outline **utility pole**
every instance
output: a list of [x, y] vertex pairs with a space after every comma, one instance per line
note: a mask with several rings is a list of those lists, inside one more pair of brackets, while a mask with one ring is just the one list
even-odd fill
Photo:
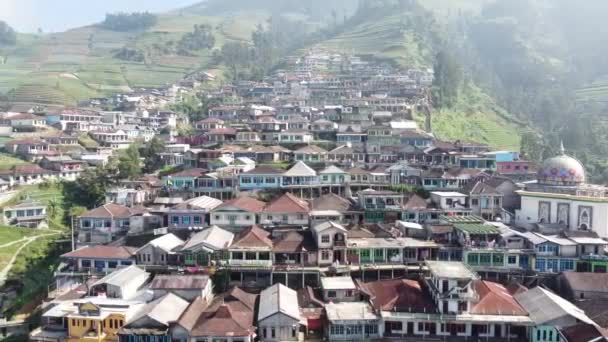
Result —
[[75, 249], [74, 231], [74, 215], [70, 216], [71, 232], [71, 250], [74, 251]]

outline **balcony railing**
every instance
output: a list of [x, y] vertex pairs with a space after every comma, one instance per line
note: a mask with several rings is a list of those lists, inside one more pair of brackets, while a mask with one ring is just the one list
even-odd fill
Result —
[[232, 259], [228, 260], [228, 265], [233, 266], [241, 266], [260, 267], [271, 267], [272, 265], [272, 261], [270, 260], [247, 260], [235, 259]]

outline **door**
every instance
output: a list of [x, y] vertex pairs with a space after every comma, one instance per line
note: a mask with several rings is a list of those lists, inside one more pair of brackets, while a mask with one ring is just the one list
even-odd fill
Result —
[[227, 216], [229, 223], [229, 225], [234, 225], [236, 224], [237, 216], [235, 215], [229, 215]]
[[494, 336], [497, 337], [501, 337], [502, 335], [502, 326], [500, 324], [496, 324], [495, 327], [495, 331]]

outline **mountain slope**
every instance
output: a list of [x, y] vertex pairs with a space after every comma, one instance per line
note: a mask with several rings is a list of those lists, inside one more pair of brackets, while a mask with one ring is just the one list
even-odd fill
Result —
[[[245, 17], [209, 17], [198, 15], [165, 14], [159, 16], [157, 24], [144, 32], [116, 32], [107, 30], [95, 25], [71, 30], [65, 32], [40, 36], [32, 35], [19, 35], [17, 46], [0, 48], [0, 56], [6, 57], [6, 63], [0, 65], [0, 93], [8, 93], [12, 103], [30, 103], [46, 105], [75, 105], [78, 100], [141, 87], [160, 86], [182, 78], [185, 74], [209, 64], [211, 50], [199, 50], [192, 56], [181, 56], [163, 52], [165, 45], [179, 40], [185, 33], [192, 31], [195, 24], [207, 24], [212, 26], [216, 41], [216, 47], [220, 47], [225, 41], [248, 40], [254, 27], [265, 18], [250, 15]], [[146, 55], [145, 61], [139, 62], [125, 60], [115, 57], [117, 50], [122, 48], [136, 49]]]

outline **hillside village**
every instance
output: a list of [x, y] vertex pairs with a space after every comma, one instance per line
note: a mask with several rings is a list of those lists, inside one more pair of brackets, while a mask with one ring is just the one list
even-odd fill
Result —
[[[52, 289], [40, 306], [40, 324], [29, 331], [30, 341], [305, 341], [418, 340], [475, 341], [600, 341], [608, 337], [606, 311], [608, 271], [608, 188], [588, 183], [584, 166], [560, 145], [560, 152], [537, 166], [518, 153], [470, 141], [445, 141], [435, 138], [430, 118], [432, 70], [403, 69], [359, 56], [313, 48], [301, 56], [286, 57], [284, 69], [276, 70], [262, 82], [238, 81], [223, 84], [212, 72], [197, 72], [170, 86], [87, 100], [80, 107], [63, 109], [15, 108], [0, 116], [0, 133], [8, 137], [3, 152], [22, 161], [0, 172], [0, 185], [4, 192], [48, 183], [75, 183], [85, 172], [106, 167], [135, 145], [145, 145], [156, 139], [163, 142], [156, 171], [120, 180], [105, 190], [105, 200], [72, 218], [71, 249], [62, 253]], [[49, 229], [49, 205], [26, 197], [3, 207], [4, 224], [40, 230]], [[177, 109], [191, 97], [212, 104], [198, 121]]]

